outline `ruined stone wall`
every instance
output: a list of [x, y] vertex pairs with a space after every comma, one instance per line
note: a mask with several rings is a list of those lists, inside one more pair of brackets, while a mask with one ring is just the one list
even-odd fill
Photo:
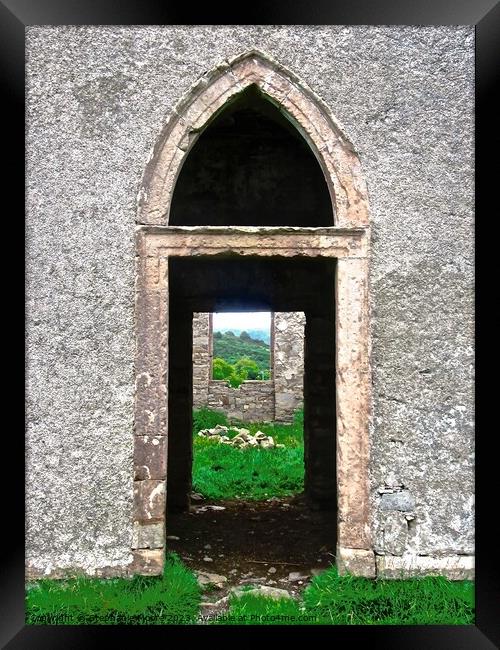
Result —
[[238, 388], [230, 388], [225, 381], [211, 380], [209, 384], [209, 389], [207, 407], [223, 411], [231, 418], [252, 422], [274, 421], [275, 392], [274, 381], [251, 380], [243, 382]]
[[474, 553], [473, 474], [473, 154], [474, 26], [287, 26], [27, 26], [27, 387], [26, 550], [28, 567], [41, 573], [76, 567], [88, 573], [122, 571], [131, 563], [132, 522], [134, 359], [134, 233], [138, 189], [155, 141], [178, 100], [204, 72], [247, 49], [260, 48], [298, 74], [330, 107], [359, 155], [369, 190], [371, 215], [372, 376], [374, 407], [371, 435], [372, 528], [381, 572], [408, 561], [431, 567], [435, 559]]
[[304, 358], [304, 338], [305, 316], [302, 312], [275, 312], [274, 319], [274, 349], [273, 353], [274, 365], [275, 395], [275, 421], [290, 422], [294, 412], [303, 402]]
[[193, 403], [195, 409], [206, 406], [224, 411], [231, 417], [251, 422], [264, 420], [284, 422], [292, 422], [294, 412], [303, 404], [304, 350], [304, 334], [305, 316], [303, 312], [275, 312], [272, 326], [271, 345], [272, 381], [246, 381], [237, 388], [233, 388], [225, 382], [212, 380], [212, 336], [209, 313], [195, 313], [193, 319]]
[[209, 384], [211, 379], [211, 369], [212, 359], [211, 348], [210, 315], [207, 313], [193, 313], [193, 407], [197, 409], [208, 405]]

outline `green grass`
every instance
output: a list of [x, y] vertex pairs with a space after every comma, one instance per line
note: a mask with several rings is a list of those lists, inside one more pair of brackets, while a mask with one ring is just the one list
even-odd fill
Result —
[[[214, 624], [230, 625], [234, 624], [261, 625], [284, 624], [292, 625], [315, 624], [338, 625], [474, 625], [474, 584], [470, 581], [453, 582], [441, 577], [430, 577], [405, 580], [371, 580], [349, 576], [338, 576], [336, 568], [332, 567], [313, 579], [300, 600], [286, 599], [277, 600], [251, 593], [230, 596], [229, 611], [210, 622]], [[68, 625], [91, 624], [103, 625], [124, 624], [193, 624], [197, 622], [200, 609], [200, 590], [194, 574], [182, 564], [176, 554], [169, 553], [163, 576], [107, 579], [80, 577], [63, 580], [46, 579], [28, 583], [26, 590], [26, 624], [64, 624]]]
[[[251, 424], [232, 422], [233, 426], [244, 426], [253, 434], [259, 430], [273, 437], [276, 443], [285, 444], [285, 449], [277, 448], [263, 449], [251, 447], [239, 449], [196, 435], [201, 428], [208, 428], [220, 423], [229, 426], [227, 419], [223, 413], [211, 412], [206, 408], [194, 412], [193, 419], [194, 448], [193, 471], [193, 490], [210, 499], [229, 499], [241, 497], [258, 500], [273, 496], [280, 497], [288, 496], [302, 492], [304, 485], [303, 414], [302, 410], [296, 413], [292, 424], [263, 423]], [[230, 437], [236, 434], [229, 432]]]
[[136, 576], [132, 578], [98, 579], [84, 576], [63, 580], [55, 580], [45, 579], [27, 584], [26, 599], [26, 624], [59, 624], [68, 625], [91, 624], [103, 625], [124, 624], [187, 624], [195, 622], [198, 615], [201, 596], [200, 591], [195, 575], [183, 565], [176, 554], [171, 553], [167, 556], [163, 576]]
[[474, 623], [474, 584], [470, 581], [450, 581], [443, 577], [429, 577], [404, 580], [372, 580], [350, 576], [339, 576], [334, 566], [313, 579], [304, 593], [302, 601], [282, 600], [277, 601], [267, 597], [245, 594], [240, 599], [232, 597], [227, 618], [219, 620], [216, 624], [293, 624], [368, 625], [469, 625]]
[[316, 577], [304, 593], [304, 601], [307, 611], [316, 612], [323, 623], [342, 624], [420, 625], [431, 624], [453, 625], [460, 624], [472, 624], [474, 619], [474, 587], [471, 581], [450, 581], [443, 577], [429, 577], [404, 580], [378, 580], [349, 576], [339, 576], [335, 566]]
[[219, 625], [257, 625], [308, 624], [308, 622], [305, 618], [303, 609], [298, 601], [290, 598], [285, 598], [277, 600], [269, 597], [255, 595], [251, 594], [242, 594], [240, 597], [232, 596], [229, 602], [229, 612], [225, 615], [220, 616], [212, 623]]
[[218, 424], [228, 426], [229, 422], [227, 416], [222, 412], [203, 407], [203, 408], [193, 410], [193, 435], [195, 435], [202, 429], [213, 428]]

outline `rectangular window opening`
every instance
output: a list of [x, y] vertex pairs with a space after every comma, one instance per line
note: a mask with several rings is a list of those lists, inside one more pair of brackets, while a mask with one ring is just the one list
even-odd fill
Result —
[[210, 336], [211, 358], [210, 379], [224, 381], [234, 388], [238, 388], [244, 381], [270, 381], [273, 375], [272, 360], [272, 330], [273, 314], [269, 312], [214, 312], [210, 317]]

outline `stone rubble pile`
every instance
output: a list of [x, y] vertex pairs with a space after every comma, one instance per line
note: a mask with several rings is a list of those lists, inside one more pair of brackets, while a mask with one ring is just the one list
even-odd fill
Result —
[[[213, 428], [200, 430], [197, 436], [206, 437], [218, 441], [218, 442], [240, 448], [250, 447], [271, 448], [284, 448], [285, 445], [275, 443], [274, 438], [258, 430], [253, 436], [247, 428], [228, 427], [221, 425], [217, 425]], [[231, 431], [238, 433], [233, 437], [227, 435]]]

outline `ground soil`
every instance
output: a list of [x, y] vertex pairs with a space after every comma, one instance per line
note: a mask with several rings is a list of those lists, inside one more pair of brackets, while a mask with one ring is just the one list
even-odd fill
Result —
[[[176, 552], [182, 559], [185, 565], [197, 572], [207, 572], [225, 576], [228, 582], [216, 589], [209, 587], [204, 590], [203, 599], [208, 609], [226, 596], [233, 587], [240, 585], [266, 585], [285, 590], [293, 597], [298, 597], [315, 573], [335, 563], [336, 512], [310, 509], [302, 496], [297, 496], [263, 501], [238, 500], [216, 501], [202, 500], [193, 502], [189, 512], [167, 515], [167, 550]], [[228, 599], [215, 608], [223, 612]], [[298, 578], [290, 573], [298, 573], [305, 578]], [[224, 510], [213, 509], [209, 506], [215, 506]]]

